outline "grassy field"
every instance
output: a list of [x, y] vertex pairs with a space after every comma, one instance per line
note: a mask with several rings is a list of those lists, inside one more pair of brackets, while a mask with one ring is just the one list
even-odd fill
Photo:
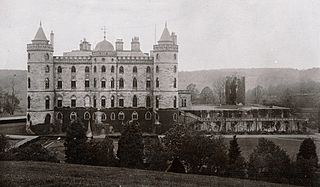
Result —
[[181, 174], [129, 169], [123, 168], [89, 166], [66, 164], [61, 164], [41, 162], [10, 162], [4, 161], [0, 163], [0, 186], [123, 186], [182, 186], [186, 187], [191, 186], [221, 186], [232, 187], [241, 186], [249, 187], [284, 186], [288, 185], [278, 184], [256, 181], [208, 176]]

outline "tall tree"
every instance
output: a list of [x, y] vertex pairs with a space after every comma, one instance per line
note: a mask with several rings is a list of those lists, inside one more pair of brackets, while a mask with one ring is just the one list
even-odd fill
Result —
[[143, 151], [144, 147], [142, 133], [138, 122], [134, 121], [129, 121], [125, 126], [124, 130], [121, 134], [120, 141], [119, 139], [118, 145], [118, 149], [117, 153], [118, 157], [120, 160], [120, 166], [132, 168], [141, 168], [143, 163]]
[[237, 177], [243, 177], [245, 174], [245, 161], [243, 157], [241, 155], [241, 151], [237, 141], [236, 135], [234, 135], [232, 141], [231, 139], [229, 143], [228, 162], [228, 172], [230, 176]]
[[203, 88], [200, 94], [200, 100], [202, 104], [213, 104], [214, 102], [214, 95], [212, 89], [210, 87], [207, 87]]
[[86, 164], [88, 160], [88, 155], [86, 142], [87, 140], [85, 127], [83, 123], [80, 119], [75, 119], [77, 120], [72, 121], [70, 125], [67, 128], [66, 135], [66, 139], [64, 144], [65, 148], [65, 152], [66, 162], [70, 163], [81, 164]]
[[190, 84], [185, 88], [190, 91], [191, 95], [191, 99], [192, 103], [196, 103], [199, 95], [199, 91], [196, 87], [196, 84], [192, 83]]
[[226, 81], [225, 78], [218, 78], [214, 84], [213, 85], [213, 90], [215, 94], [218, 99], [218, 104], [222, 105], [223, 104], [225, 103], [225, 85]]

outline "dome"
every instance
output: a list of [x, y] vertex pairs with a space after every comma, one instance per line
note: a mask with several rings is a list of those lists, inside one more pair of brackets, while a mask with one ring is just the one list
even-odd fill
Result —
[[104, 39], [104, 40], [98, 43], [95, 47], [95, 51], [114, 51], [114, 48], [112, 44], [108, 41]]

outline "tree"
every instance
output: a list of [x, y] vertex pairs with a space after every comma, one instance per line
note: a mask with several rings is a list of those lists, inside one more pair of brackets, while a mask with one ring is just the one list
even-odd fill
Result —
[[296, 177], [294, 178], [299, 179], [295, 181], [301, 185], [305, 184], [310, 185], [312, 184], [312, 180], [314, 176], [315, 171], [317, 167], [318, 159], [316, 151], [316, 146], [312, 138], [307, 138], [301, 143], [298, 154], [297, 153], [296, 166]]
[[4, 156], [6, 149], [7, 149], [9, 145], [8, 140], [5, 136], [6, 135], [0, 134], [0, 160], [2, 160], [5, 155]]
[[121, 136], [118, 143], [118, 150], [117, 154], [119, 159], [120, 159], [120, 166], [124, 167], [135, 168], [141, 168], [143, 163], [143, 151], [144, 147], [142, 133], [138, 122], [134, 121], [129, 121], [125, 126], [124, 130], [121, 134]]
[[86, 142], [87, 140], [85, 127], [82, 121], [78, 119], [72, 121], [70, 125], [67, 128], [66, 135], [66, 139], [64, 144], [65, 148], [65, 152], [66, 162], [70, 163], [81, 164], [86, 164], [88, 160], [88, 155]]
[[261, 180], [264, 180], [272, 182], [288, 182], [288, 178], [290, 177], [290, 161], [289, 157], [286, 152], [276, 145], [271, 141], [263, 138], [259, 139], [257, 147], [255, 148], [253, 152], [250, 156], [248, 166], [248, 173], [250, 178]]
[[221, 105], [225, 103], [225, 85], [226, 81], [225, 78], [221, 78], [217, 79], [215, 83], [213, 85], [213, 90], [218, 99], [218, 103]]
[[229, 144], [230, 144], [229, 148], [228, 157], [228, 172], [230, 176], [235, 177], [244, 177], [245, 173], [245, 161], [243, 157], [241, 155], [241, 151], [239, 145], [238, 146], [236, 135], [234, 135], [232, 140], [230, 140]]
[[165, 171], [168, 167], [168, 160], [169, 162], [172, 158], [172, 156], [165, 148], [160, 142], [159, 139], [153, 139], [145, 138], [145, 144], [144, 142], [145, 147], [144, 149], [146, 161], [149, 165], [148, 164], [148, 169], [152, 170], [161, 171]]
[[196, 103], [198, 98], [199, 92], [196, 87], [196, 84], [192, 83], [190, 84], [185, 88], [190, 91], [191, 95], [191, 99], [192, 103]]
[[213, 104], [214, 102], [214, 95], [212, 89], [208, 87], [204, 87], [206, 88], [203, 88], [200, 94], [200, 102], [203, 104]]

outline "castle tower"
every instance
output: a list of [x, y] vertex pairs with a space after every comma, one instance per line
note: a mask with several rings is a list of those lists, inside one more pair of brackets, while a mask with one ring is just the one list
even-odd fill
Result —
[[49, 43], [43, 30], [41, 23], [40, 22], [40, 26], [31, 44], [27, 44], [28, 61], [27, 62], [28, 67], [27, 68], [28, 71], [27, 76], [28, 81], [27, 90], [27, 124], [34, 125], [44, 123], [48, 124], [53, 123], [54, 115], [53, 117], [54, 103], [54, 76], [53, 53], [53, 44]]
[[176, 114], [178, 107], [178, 52], [177, 37], [174, 33], [170, 34], [166, 23], [160, 39], [157, 44], [153, 46], [154, 64], [154, 107], [159, 114], [160, 120], [159, 118], [160, 124], [164, 119], [162, 118], [172, 119], [176, 120], [177, 114]]

